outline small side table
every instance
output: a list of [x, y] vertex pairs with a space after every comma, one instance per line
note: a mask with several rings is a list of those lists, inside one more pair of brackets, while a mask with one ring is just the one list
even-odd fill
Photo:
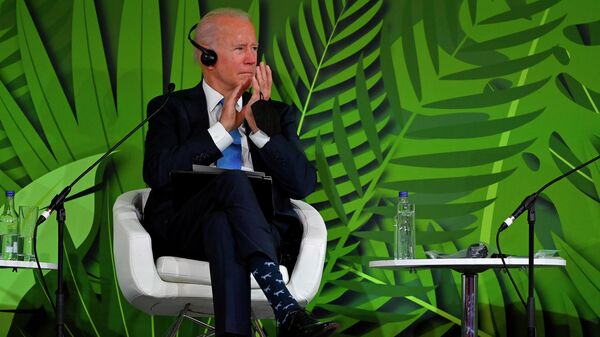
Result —
[[[477, 279], [477, 274], [486, 270], [493, 268], [504, 268], [500, 258], [442, 258], [440, 259], [416, 259], [394, 260], [384, 260], [370, 261], [369, 267], [390, 269], [409, 268], [448, 268], [462, 273], [462, 317], [461, 324], [462, 332], [461, 336], [466, 337], [477, 337], [478, 327]], [[566, 266], [566, 261], [559, 257], [553, 257], [549, 258], [538, 258], [534, 259], [534, 267], [562, 267]], [[504, 259], [508, 268], [528, 267], [528, 257], [508, 257]]]
[[[20, 268], [31, 269], [37, 269], [37, 263], [34, 261], [26, 261], [6, 260], [0, 260], [0, 268], [11, 268], [16, 269]], [[44, 262], [40, 262], [40, 267], [43, 269], [48, 269], [55, 270], [58, 268], [57, 264], [53, 263]]]
[[[5, 268], [12, 268], [15, 273], [19, 268], [30, 269], [37, 269], [37, 263], [34, 261], [28, 261], [6, 260], [0, 260], [0, 269]], [[43, 269], [56, 270], [58, 267], [58, 265], [54, 263], [40, 262], [40, 267]], [[15, 309], [10, 312], [25, 312], [29, 309], [22, 310], [24, 309]]]

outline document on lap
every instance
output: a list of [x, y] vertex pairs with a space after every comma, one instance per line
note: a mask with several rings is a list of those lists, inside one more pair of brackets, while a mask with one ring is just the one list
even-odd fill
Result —
[[[192, 166], [192, 171], [195, 172], [211, 174], [219, 174], [224, 172], [228, 170], [223, 168], [218, 168], [215, 166], [211, 166], [199, 165], [195, 164], [193, 165]], [[254, 171], [240, 170], [249, 177], [256, 177], [261, 178], [270, 179], [270, 176], [266, 176], [264, 172], [256, 171]]]
[[[193, 165], [193, 171], [171, 171], [170, 176], [174, 194], [174, 199], [176, 206], [185, 204], [190, 199], [205, 188], [214, 177], [230, 170], [210, 166]], [[253, 189], [260, 207], [264, 215], [267, 219], [271, 219], [274, 214], [272, 183], [272, 178], [263, 172], [251, 171], [244, 171], [240, 171], [248, 177]]]

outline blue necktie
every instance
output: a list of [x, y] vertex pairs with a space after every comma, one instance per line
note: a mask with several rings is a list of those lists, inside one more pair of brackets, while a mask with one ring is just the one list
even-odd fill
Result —
[[[223, 157], [217, 160], [217, 167], [227, 169], [241, 169], [242, 162], [241, 143], [241, 136], [237, 128], [229, 132], [233, 139], [233, 143], [228, 146], [223, 152]], [[222, 106], [224, 101], [222, 100], [218, 103]]]

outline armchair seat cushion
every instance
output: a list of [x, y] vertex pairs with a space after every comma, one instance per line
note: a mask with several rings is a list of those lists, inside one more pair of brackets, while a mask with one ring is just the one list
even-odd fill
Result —
[[[158, 259], [156, 263], [156, 268], [161, 279], [167, 282], [182, 283], [206, 285], [211, 286], [209, 263], [205, 261], [193, 260], [184, 258], [169, 256], [163, 256]], [[286, 266], [280, 266], [280, 271], [286, 285], [289, 281], [289, 275]], [[251, 288], [256, 290], [260, 288], [252, 275], [251, 282]]]

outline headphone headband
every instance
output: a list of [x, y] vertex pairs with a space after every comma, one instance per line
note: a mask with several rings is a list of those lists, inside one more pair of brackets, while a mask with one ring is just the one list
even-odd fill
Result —
[[189, 31], [187, 38], [195, 48], [199, 49], [202, 53], [200, 59], [200, 60], [204, 65], [208, 66], [212, 66], [217, 62], [217, 58], [218, 58], [216, 53], [214, 50], [203, 47], [195, 41], [194, 40], [191, 36], [192, 32], [197, 28], [198, 24], [194, 24]]

